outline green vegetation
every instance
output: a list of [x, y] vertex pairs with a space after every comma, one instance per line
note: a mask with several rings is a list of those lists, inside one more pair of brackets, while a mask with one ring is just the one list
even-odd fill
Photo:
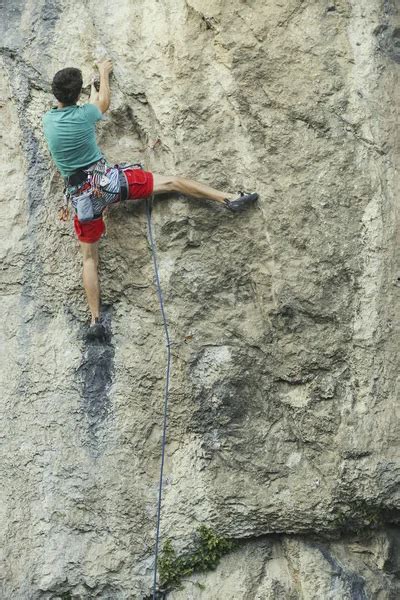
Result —
[[161, 589], [169, 590], [180, 586], [182, 579], [196, 572], [211, 570], [215, 569], [219, 562], [222, 556], [234, 549], [235, 543], [220, 536], [212, 530], [202, 525], [198, 530], [194, 542], [194, 546], [193, 550], [177, 556], [176, 552], [172, 545], [171, 540], [167, 540], [163, 547], [159, 562], [160, 584]]

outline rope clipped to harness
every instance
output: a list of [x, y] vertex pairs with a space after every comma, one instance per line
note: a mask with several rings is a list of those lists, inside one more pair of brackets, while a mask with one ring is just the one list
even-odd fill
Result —
[[164, 302], [160, 280], [156, 248], [153, 234], [151, 214], [151, 208], [152, 199], [146, 201], [146, 213], [147, 219], [148, 237], [151, 247], [156, 286], [160, 309], [163, 321], [165, 344], [167, 352], [166, 371], [164, 394], [163, 426], [162, 433], [162, 439], [161, 458], [159, 482], [157, 512], [155, 551], [153, 582], [153, 600], [157, 600], [157, 574], [160, 534], [161, 512], [164, 467], [168, 416], [168, 407], [171, 363], [171, 342], [169, 334], [169, 329], [164, 304]]

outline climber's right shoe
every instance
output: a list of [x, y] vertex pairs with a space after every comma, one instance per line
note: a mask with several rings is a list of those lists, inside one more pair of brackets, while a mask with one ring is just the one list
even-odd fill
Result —
[[104, 325], [100, 322], [98, 318], [96, 318], [94, 323], [90, 325], [90, 326], [86, 334], [86, 340], [91, 341], [97, 340], [101, 342], [105, 342], [107, 338], [106, 331]]
[[232, 200], [227, 199], [223, 200], [227, 209], [233, 212], [240, 212], [242, 211], [251, 204], [257, 201], [258, 197], [258, 193], [248, 193], [240, 192], [240, 196]]

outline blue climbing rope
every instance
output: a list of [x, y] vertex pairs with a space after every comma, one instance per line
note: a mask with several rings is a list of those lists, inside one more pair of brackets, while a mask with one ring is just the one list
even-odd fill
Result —
[[171, 362], [171, 343], [163, 296], [160, 282], [158, 265], [156, 247], [153, 234], [151, 214], [151, 209], [152, 197], [151, 200], [146, 200], [146, 213], [147, 219], [148, 237], [151, 247], [156, 286], [163, 323], [166, 349], [167, 355], [166, 374], [164, 392], [164, 407], [163, 420], [162, 443], [161, 459], [159, 483], [158, 498], [156, 535], [154, 568], [153, 587], [153, 600], [157, 600], [157, 574], [160, 534], [161, 510], [163, 482], [167, 428], [168, 416], [168, 406]]

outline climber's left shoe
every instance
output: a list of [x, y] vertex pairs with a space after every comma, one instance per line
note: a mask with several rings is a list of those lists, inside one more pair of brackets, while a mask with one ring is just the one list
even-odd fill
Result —
[[246, 208], [251, 204], [257, 201], [258, 197], [259, 197], [257, 193], [248, 193], [240, 192], [240, 196], [232, 200], [226, 199], [224, 201], [226, 208], [233, 212], [240, 212]]
[[101, 342], [105, 342], [107, 340], [107, 336], [106, 331], [104, 325], [100, 322], [98, 317], [93, 324], [91, 324], [86, 334], [86, 340], [91, 341], [97, 340]]

